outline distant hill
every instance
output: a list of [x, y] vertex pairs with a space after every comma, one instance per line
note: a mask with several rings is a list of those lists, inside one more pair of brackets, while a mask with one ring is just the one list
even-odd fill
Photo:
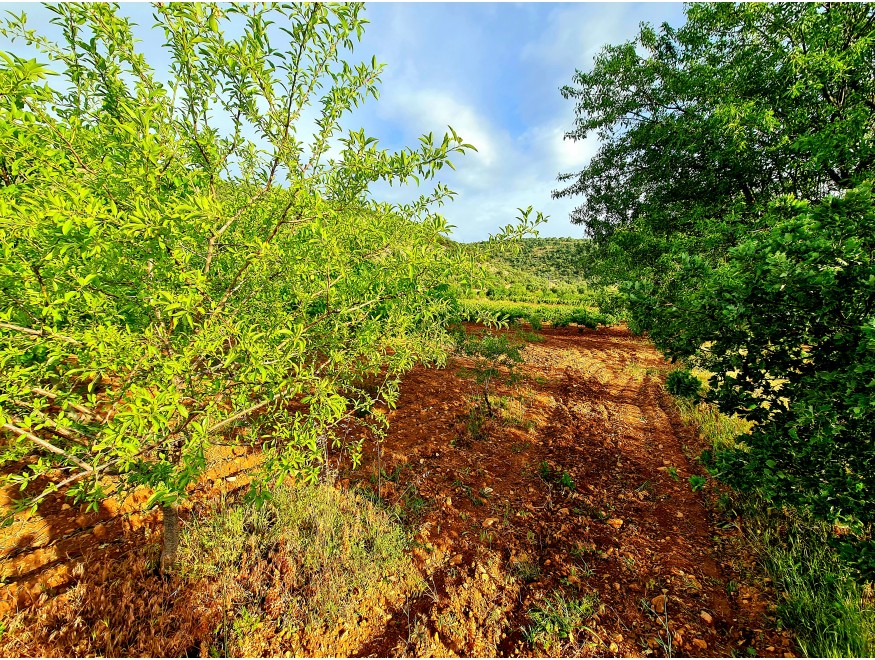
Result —
[[[589, 292], [584, 275], [582, 262], [590, 241], [585, 239], [563, 238], [529, 238], [518, 241], [518, 250], [489, 253], [487, 268], [490, 274], [488, 286], [482, 295], [492, 299], [538, 302], [576, 302], [589, 298]], [[487, 242], [470, 243], [489, 252]]]
[[588, 239], [562, 238], [527, 238], [519, 241], [519, 250], [515, 253], [500, 254], [493, 257], [493, 262], [497, 265], [503, 263], [528, 273], [546, 278], [552, 281], [579, 282], [582, 278], [582, 263], [584, 255], [590, 243]]

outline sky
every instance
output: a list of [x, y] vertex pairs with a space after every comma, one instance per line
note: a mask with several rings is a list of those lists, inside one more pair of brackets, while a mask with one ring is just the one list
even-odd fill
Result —
[[[440, 179], [459, 195], [440, 211], [454, 227], [453, 238], [463, 241], [483, 240], [516, 217], [518, 208], [531, 206], [551, 217], [540, 229], [540, 236], [583, 236], [582, 228], [571, 224], [568, 216], [582, 199], [552, 199], [551, 192], [558, 188], [557, 174], [581, 170], [599, 147], [594, 137], [575, 142], [562, 136], [573, 127], [574, 103], [561, 97], [560, 87], [571, 83], [576, 69], [589, 70], [601, 47], [629, 40], [637, 34], [641, 23], [681, 25], [684, 21], [682, 3], [367, 3], [365, 15], [370, 22], [352, 59], [369, 61], [372, 55], [385, 64], [379, 101], [370, 100], [347, 117], [344, 126], [378, 138], [382, 147], [393, 150], [416, 145], [418, 136], [433, 131], [437, 139], [450, 124], [464, 140], [479, 150], [453, 159], [458, 171], [442, 170]], [[48, 13], [33, 4], [0, 3], [0, 8], [28, 14], [31, 28], [48, 30]], [[143, 4], [122, 4], [122, 11], [143, 27], [152, 26], [150, 6]], [[413, 199], [417, 190], [374, 187], [374, 196], [387, 202]], [[0, 39], [0, 50], [31, 58], [34, 53]], [[145, 48], [147, 59], [157, 57], [155, 48]]]

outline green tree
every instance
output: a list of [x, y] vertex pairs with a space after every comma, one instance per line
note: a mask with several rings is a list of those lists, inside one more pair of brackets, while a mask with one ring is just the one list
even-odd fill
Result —
[[871, 4], [784, 4], [700, 4], [688, 6], [686, 24], [680, 28], [643, 26], [636, 41], [604, 48], [591, 72], [580, 72], [562, 94], [576, 101], [577, 120], [569, 137], [580, 139], [595, 131], [603, 145], [583, 171], [561, 177], [570, 185], [554, 194], [586, 196], [571, 220], [585, 225], [598, 247], [586, 256], [606, 282], [624, 282], [630, 326], [647, 331], [664, 352], [713, 372], [708, 397], [726, 412], [757, 422], [739, 450], [722, 457], [724, 478], [739, 486], [756, 487], [773, 500], [807, 507], [824, 519], [851, 524], [857, 540], [845, 544], [861, 571], [875, 576], [875, 546], [872, 539], [875, 461], [875, 363], [872, 339], [875, 288], [872, 180], [875, 173], [875, 7]]
[[461, 352], [475, 360], [472, 369], [477, 384], [482, 387], [481, 393], [486, 413], [491, 419], [495, 414], [489, 395], [491, 385], [495, 382], [511, 384], [516, 380], [515, 368], [523, 361], [522, 352], [525, 343], [516, 335], [505, 332], [482, 331], [469, 334], [462, 332], [457, 339]]
[[758, 213], [775, 195], [791, 193], [801, 199], [813, 200], [855, 186], [875, 167], [873, 135], [875, 100], [875, 8], [872, 4], [814, 3], [690, 4], [686, 24], [679, 28], [643, 26], [636, 40], [603, 48], [590, 71], [577, 71], [572, 84], [561, 89], [564, 97], [575, 101], [576, 121], [567, 138], [582, 139], [593, 133], [602, 141], [598, 153], [582, 171], [560, 176], [568, 185], [553, 196], [583, 196], [585, 201], [572, 215], [573, 222], [585, 225], [591, 235], [603, 239], [621, 229], [639, 233], [642, 255], [652, 258], [666, 248], [657, 240], [683, 233], [698, 237], [715, 234], [717, 221], [729, 224], [721, 228], [733, 237], [747, 228], [737, 220]]
[[[432, 179], [453, 155], [472, 149], [453, 131], [439, 140], [423, 135], [417, 148], [388, 153], [362, 131], [341, 131], [344, 114], [376, 94], [381, 65], [345, 61], [365, 26], [359, 4], [289, 6], [180, 4], [156, 5], [154, 18], [170, 62], [169, 83], [162, 82], [133, 40], [130, 23], [111, 5], [49, 5], [62, 36], [58, 43], [27, 27], [26, 16], [8, 18], [0, 32], [38, 48], [60, 71], [1, 52], [0, 72], [0, 420], [7, 436], [32, 449], [26, 471], [9, 478], [28, 494], [19, 507], [33, 506], [56, 489], [93, 505], [120, 489], [148, 485], [165, 518], [164, 567], [174, 562], [178, 503], [207, 466], [210, 445], [217, 442], [255, 446], [263, 453], [263, 474], [252, 486], [256, 499], [287, 475], [316, 480], [327, 444], [342, 442], [332, 429], [357, 411], [370, 412], [375, 399], [396, 401], [399, 376], [418, 361], [443, 360], [448, 339], [443, 325], [455, 306], [446, 282], [465, 283], [468, 272], [459, 251], [444, 238], [449, 226], [432, 209], [454, 196], [443, 184], [411, 204], [393, 205], [372, 201], [367, 190], [373, 182], [409, 183]], [[315, 133], [299, 132], [302, 114], [316, 111]], [[385, 420], [378, 412], [366, 417], [379, 433]], [[347, 442], [354, 461], [362, 445], [360, 437]], [[46, 84], [49, 75], [59, 75], [61, 84]]]

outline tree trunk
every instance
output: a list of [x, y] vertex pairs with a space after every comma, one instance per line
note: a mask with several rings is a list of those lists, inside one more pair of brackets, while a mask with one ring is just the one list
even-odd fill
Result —
[[168, 505], [162, 505], [161, 509], [163, 516], [163, 543], [160, 563], [162, 573], [168, 573], [172, 568], [175, 563], [179, 540], [179, 529], [178, 508], [176, 503]]
[[488, 394], [489, 380], [487, 379], [483, 392], [483, 395], [488, 415], [491, 419], [494, 415], [490, 400]]

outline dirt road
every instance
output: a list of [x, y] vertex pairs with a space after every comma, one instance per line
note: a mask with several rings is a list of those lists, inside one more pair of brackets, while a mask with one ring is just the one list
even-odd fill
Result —
[[[381, 456], [383, 498], [410, 505], [412, 484], [423, 503], [420, 538], [431, 554], [420, 552], [436, 588], [393, 619], [384, 636], [361, 650], [363, 654], [464, 655], [572, 654], [621, 655], [729, 656], [734, 653], [785, 656], [793, 646], [787, 633], [776, 633], [769, 616], [771, 596], [766, 585], [755, 585], [745, 566], [752, 558], [730, 553], [743, 545], [736, 531], [716, 528], [718, 517], [707, 505], [702, 491], [693, 492], [689, 476], [706, 474], [694, 459], [705, 446], [693, 430], [684, 427], [661, 383], [669, 367], [650, 343], [616, 327], [580, 332], [572, 328], [548, 330], [526, 348], [521, 383], [504, 389], [502, 418], [470, 434], [470, 413], [476, 392], [460, 361], [441, 371], [417, 369], [407, 378]], [[524, 628], [533, 631], [531, 612], [548, 604], [587, 600], [599, 602], [589, 634], [544, 645], [525, 640]], [[376, 455], [362, 470], [373, 470]]]

